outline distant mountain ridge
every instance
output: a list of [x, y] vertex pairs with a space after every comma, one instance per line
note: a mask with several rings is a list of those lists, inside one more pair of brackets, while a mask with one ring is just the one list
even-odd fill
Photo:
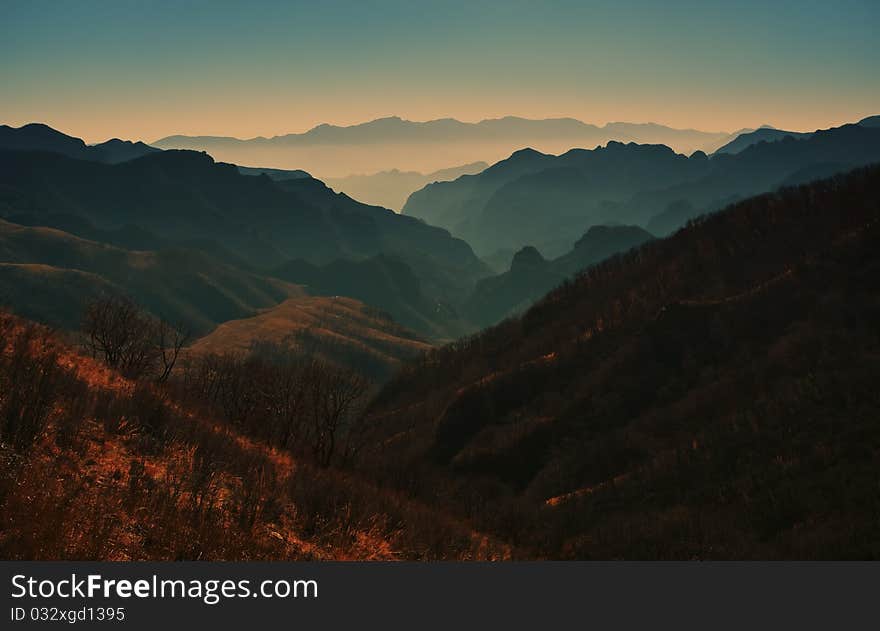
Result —
[[880, 128], [854, 123], [797, 138], [787, 135], [776, 142], [757, 142], [734, 154], [719, 153], [710, 157], [700, 151], [685, 157], [666, 146], [611, 143], [593, 150], [574, 149], [559, 155], [546, 154], [530, 149], [520, 150], [478, 174], [427, 186], [411, 195], [402, 211], [448, 229], [469, 242], [481, 256], [492, 256], [494, 252], [533, 245], [552, 258], [570, 249], [574, 235], [581, 234], [590, 225], [618, 223], [641, 225], [660, 237], [678, 228], [690, 218], [717, 209], [740, 198], [826, 176], [880, 160]]
[[110, 227], [126, 223], [135, 224], [166, 237], [178, 239], [209, 238], [225, 242], [227, 246], [255, 264], [280, 262], [296, 255], [316, 261], [328, 261], [348, 255], [370, 255], [394, 248], [452, 263], [461, 255], [461, 263], [481, 266], [464, 242], [450, 238], [448, 233], [411, 218], [404, 218], [386, 209], [361, 204], [343, 195], [335, 194], [317, 180], [305, 178], [275, 182], [268, 178], [241, 175], [235, 166], [215, 162], [210, 156], [190, 151], [163, 151], [116, 165], [70, 159], [60, 154], [0, 151], [0, 182], [7, 190], [6, 204], [12, 209], [18, 206], [80, 214], [99, 226]]
[[161, 150], [139, 141], [135, 142], [113, 138], [103, 143], [88, 145], [81, 139], [69, 136], [41, 123], [31, 123], [15, 129], [7, 125], [0, 125], [0, 150], [49, 151], [59, 153], [71, 158], [114, 164], [138, 158]]
[[809, 137], [813, 132], [804, 132], [804, 133], [781, 130], [770, 127], [763, 127], [756, 130], [738, 135], [735, 139], [719, 148], [713, 153], [718, 154], [726, 153], [731, 154], [739, 153], [750, 146], [759, 142], [772, 142], [783, 139], [788, 136], [790, 136], [796, 139]]
[[295, 179], [311, 178], [312, 176], [306, 171], [299, 169], [292, 170], [242, 166], [238, 165], [237, 167], [240, 173], [244, 175], [265, 175], [276, 181], [281, 181]]
[[503, 135], [513, 137], [519, 136], [533, 138], [574, 138], [601, 133], [631, 137], [638, 135], [665, 134], [705, 139], [706, 143], [727, 136], [726, 132], [708, 132], [692, 129], [678, 129], [654, 123], [611, 122], [601, 127], [572, 118], [531, 119], [514, 116], [483, 120], [472, 123], [449, 118], [420, 121], [406, 120], [396, 115], [348, 126], [340, 126], [324, 123], [304, 132], [246, 139], [224, 136], [198, 136], [174, 135], [154, 140], [153, 145], [166, 148], [179, 148], [176, 143], [187, 142], [219, 143], [223, 142], [268, 144], [277, 143], [309, 145], [314, 144], [365, 144], [396, 141], [416, 143], [481, 138], [493, 138]]
[[[304, 172], [242, 167], [217, 162], [205, 153], [175, 150], [151, 150], [145, 155], [111, 165], [100, 161], [107, 158], [81, 141], [44, 126], [32, 126], [23, 131], [5, 128], [0, 156], [0, 217], [35, 227], [57, 227], [81, 238], [94, 239], [115, 247], [139, 250], [184, 250], [195, 256], [198, 251], [236, 269], [264, 275], [289, 261], [301, 259], [316, 267], [344, 260], [360, 273], [367, 273], [369, 259], [384, 255], [398, 259], [405, 272], [415, 275], [424, 294], [410, 322], [423, 325], [419, 333], [447, 337], [462, 330], [453, 307], [466, 297], [474, 281], [490, 272], [465, 242], [451, 237], [448, 232], [384, 208], [364, 204], [334, 191]], [[333, 286], [323, 283], [323, 291], [338, 293], [346, 285], [340, 282]], [[385, 311], [400, 302], [371, 304]], [[248, 312], [240, 309], [229, 317], [241, 317]], [[200, 324], [219, 321], [201, 317]], [[396, 313], [413, 313], [405, 308]]]
[[302, 133], [244, 139], [220, 136], [167, 136], [152, 143], [157, 147], [207, 151], [216, 158], [240, 164], [263, 164], [277, 168], [303, 168], [321, 179], [345, 177], [352, 174], [390, 170], [430, 172], [476, 161], [494, 162], [517, 149], [528, 146], [547, 152], [557, 153], [576, 147], [593, 147], [613, 141], [666, 144], [686, 154], [699, 149], [711, 151], [728, 141], [729, 133], [673, 128], [653, 123], [612, 122], [600, 127], [571, 118], [556, 118], [536, 120], [512, 116], [469, 123], [450, 118], [418, 122], [392, 116], [350, 126], [320, 125]]

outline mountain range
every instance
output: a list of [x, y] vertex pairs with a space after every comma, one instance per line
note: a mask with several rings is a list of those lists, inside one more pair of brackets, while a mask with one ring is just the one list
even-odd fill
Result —
[[713, 154], [734, 154], [742, 151], [752, 145], [761, 142], [772, 142], [783, 139], [788, 136], [795, 138], [804, 138], [809, 137], [811, 133], [792, 132], [778, 129], [768, 126], [763, 126], [755, 130], [745, 131], [737, 135], [734, 139], [717, 149]]
[[392, 116], [350, 126], [320, 125], [303, 133], [246, 139], [218, 136], [170, 136], [156, 140], [152, 145], [165, 149], [189, 149], [209, 152], [215, 158], [240, 164], [262, 164], [278, 168], [302, 168], [322, 179], [341, 178], [354, 174], [397, 169], [403, 171], [431, 172], [477, 161], [493, 162], [524, 146], [555, 153], [578, 147], [593, 147], [613, 141], [666, 144], [681, 152], [690, 153], [696, 150], [712, 151], [732, 139], [728, 133], [676, 129], [652, 123], [613, 122], [600, 127], [571, 118], [534, 120], [512, 116], [469, 123], [450, 118], [419, 122]]
[[31, 123], [18, 128], [14, 128], [6, 125], [0, 125], [0, 150], [40, 150], [60, 153], [71, 158], [115, 164], [160, 151], [156, 148], [139, 141], [135, 142], [126, 140], [114, 139], [94, 145], [88, 145], [81, 139], [69, 136], [40, 123]]
[[[769, 142], [749, 131], [740, 136], [745, 147], [735, 153], [681, 155], [664, 146], [611, 143], [593, 150], [574, 149], [556, 157], [527, 148], [477, 173], [430, 184], [409, 198], [403, 216], [335, 192], [303, 170], [237, 166], [216, 162], [207, 154], [185, 150], [159, 150], [140, 143], [111, 142], [93, 146], [39, 124], [3, 129], [0, 146], [0, 214], [10, 226], [52, 229], [66, 233], [71, 250], [83, 251], [86, 242], [117, 249], [101, 258], [91, 255], [68, 265], [34, 253], [55, 251], [46, 233], [30, 232], [46, 242], [23, 255], [19, 248], [6, 256], [6, 304], [16, 297], [13, 287], [55, 286], [64, 296], [63, 280], [89, 296], [126, 286], [145, 306], [203, 332], [228, 319], [248, 317], [294, 295], [349, 296], [381, 310], [429, 340], [450, 340], [521, 311], [548, 290], [607, 257], [633, 247], [653, 235], [666, 235], [696, 216], [734, 200], [780, 186], [795, 185], [880, 159], [878, 130], [868, 118], [862, 123]], [[33, 312], [43, 321], [73, 326], [81, 301], [59, 300], [70, 307], [63, 313]], [[169, 286], [182, 292], [175, 297], [166, 295], [167, 277], [181, 261], [191, 261], [192, 277]], [[124, 147], [144, 153], [126, 161], [108, 164], [109, 148]], [[125, 276], [119, 275], [131, 266], [100, 261], [136, 261], [141, 251], [149, 254]], [[500, 270], [498, 276], [472, 252], [467, 241]], [[208, 278], [213, 297], [196, 288]], [[430, 174], [430, 178], [455, 176], [455, 170]], [[448, 228], [466, 241], [428, 223]], [[608, 243], [593, 243], [601, 235]]]
[[[388, 303], [372, 304], [376, 308], [421, 315], [407, 320], [422, 325], [422, 334], [445, 338], [463, 329], [452, 306], [465, 299], [475, 280], [490, 272], [465, 243], [415, 218], [401, 216], [385, 208], [362, 204], [299, 171], [269, 172], [216, 162], [201, 152], [152, 150], [131, 160], [112, 164], [102, 163], [100, 154], [80, 141], [40, 125], [6, 130], [0, 150], [0, 217], [22, 226], [53, 228], [76, 238], [115, 247], [123, 259], [131, 252], [150, 251], [150, 261], [212, 260], [206, 267], [231, 268], [271, 284], [272, 274], [290, 260], [302, 260], [313, 266], [325, 266], [342, 259], [352, 269], [376, 270], [370, 258], [389, 255], [420, 285], [416, 306], [403, 308], [406, 298], [397, 295]], [[180, 305], [160, 311], [176, 318], [184, 311], [190, 314], [184, 320], [200, 331], [230, 317], [240, 317], [276, 303], [290, 294], [276, 291], [275, 302], [246, 301], [236, 309], [224, 311], [223, 318], [194, 313]], [[78, 263], [78, 272], [97, 273], [103, 281], [113, 282], [112, 269], [95, 270]], [[60, 319], [69, 324], [78, 318], [75, 302], [70, 302], [68, 312]], [[54, 264], [45, 260], [9, 258], [9, 264]], [[164, 303], [159, 297], [140, 295], [142, 301], [154, 307]], [[331, 295], [341, 294], [341, 290], [322, 282], [319, 291]], [[299, 285], [314, 278], [304, 271], [304, 277], [290, 282]], [[340, 284], [349, 287], [344, 278], [336, 277]], [[162, 281], [154, 289], [161, 295]], [[226, 295], [221, 283], [216, 290]], [[45, 245], [48, 254], [55, 246]]]
[[411, 195], [402, 212], [448, 229], [469, 242], [481, 256], [491, 256], [495, 251], [533, 245], [551, 258], [570, 250], [575, 237], [592, 225], [614, 223], [641, 225], [656, 236], [671, 233], [691, 218], [719, 208], [732, 201], [786, 185], [796, 184], [880, 160], [880, 133], [871, 125], [854, 124], [815, 132], [799, 139], [786, 134], [779, 142], [757, 142], [734, 154], [720, 153], [710, 156], [698, 151], [687, 157], [663, 145], [642, 145], [613, 142], [593, 150], [575, 149], [557, 156], [525, 148], [474, 176], [463, 176], [454, 181], [431, 184]]
[[[339, 194], [303, 169], [230, 165], [198, 151], [159, 149], [122, 141], [93, 146], [41, 125], [2, 129], [0, 147], [0, 434], [7, 470], [0, 478], [0, 550], [11, 557], [266, 559], [677, 559], [874, 558], [877, 551], [877, 375], [880, 370], [880, 126], [875, 118], [798, 137], [745, 129], [729, 151], [683, 155], [664, 145], [615, 143], [553, 155], [526, 148], [478, 172], [428, 185], [410, 197], [404, 215]], [[131, 348], [168, 369], [168, 329], [154, 340], [151, 315], [191, 334], [171, 372], [134, 374], [115, 363], [81, 327], [88, 306], [107, 298], [129, 298], [140, 310]], [[467, 236], [496, 272], [463, 240], [434, 222]], [[362, 129], [359, 147], [381, 149]], [[320, 141], [332, 149], [336, 131], [324, 129]]]

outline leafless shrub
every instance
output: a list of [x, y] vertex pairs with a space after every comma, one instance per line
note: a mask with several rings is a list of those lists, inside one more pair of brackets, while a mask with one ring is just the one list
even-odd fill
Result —
[[118, 297], [105, 297], [88, 304], [83, 318], [82, 331], [86, 350], [93, 356], [102, 360], [128, 378], [135, 379], [150, 377], [159, 382], [165, 382], [171, 375], [181, 350], [188, 340], [188, 333], [173, 327], [166, 321], [152, 317], [129, 299]]

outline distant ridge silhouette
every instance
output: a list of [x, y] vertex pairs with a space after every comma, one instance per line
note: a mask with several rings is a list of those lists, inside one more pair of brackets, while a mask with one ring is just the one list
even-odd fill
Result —
[[555, 156], [529, 149], [519, 150], [476, 175], [463, 176], [454, 181], [429, 185], [411, 195], [402, 211], [443, 227], [469, 242], [479, 255], [491, 258], [495, 253], [533, 244], [548, 257], [556, 257], [570, 249], [574, 237], [591, 225], [617, 223], [640, 225], [659, 237], [671, 233], [693, 217], [721, 208], [732, 201], [788, 185], [797, 184], [880, 161], [880, 127], [867, 124], [850, 124], [797, 137], [787, 134], [772, 143], [764, 140], [748, 145], [737, 153], [717, 153], [710, 157], [701, 151], [685, 157], [666, 146], [613, 143], [592, 150], [574, 149]]
[[6, 125], [0, 125], [0, 149], [19, 150], [52, 151], [76, 159], [89, 160], [111, 164], [128, 161], [161, 150], [139, 141], [135, 142], [115, 138], [95, 145], [88, 145], [81, 139], [69, 136], [42, 123], [31, 123], [18, 128], [14, 128]]
[[572, 118], [530, 119], [510, 116], [471, 123], [447, 118], [418, 122], [390, 116], [350, 126], [323, 124], [304, 132], [246, 139], [223, 136], [197, 136], [173, 135], [156, 140], [153, 144], [158, 147], [207, 151], [219, 159], [240, 164], [260, 164], [275, 168], [302, 168], [322, 179], [345, 177], [349, 175], [391, 170], [429, 172], [477, 161], [493, 162], [524, 146], [531, 146], [544, 152], [557, 153], [576, 147], [592, 148], [612, 140], [667, 145], [688, 154], [696, 150], [712, 151], [730, 139], [729, 133], [674, 128], [654, 123], [613, 122], [601, 127]]

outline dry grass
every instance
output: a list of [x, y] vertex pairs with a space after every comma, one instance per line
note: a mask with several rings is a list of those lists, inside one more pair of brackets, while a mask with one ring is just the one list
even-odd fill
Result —
[[[428, 508], [341, 471], [321, 468], [237, 432], [227, 422], [176, 403], [165, 389], [124, 379], [98, 362], [77, 353], [45, 329], [2, 314], [0, 324], [3, 378], [16, 366], [34, 375], [30, 361], [52, 380], [44, 398], [47, 403], [45, 421], [29, 443], [14, 447], [1, 436], [4, 467], [0, 482], [0, 557], [8, 559], [213, 559], [217, 560], [350, 559], [507, 558], [510, 549]], [[22, 339], [27, 339], [26, 352], [14, 354]]]

